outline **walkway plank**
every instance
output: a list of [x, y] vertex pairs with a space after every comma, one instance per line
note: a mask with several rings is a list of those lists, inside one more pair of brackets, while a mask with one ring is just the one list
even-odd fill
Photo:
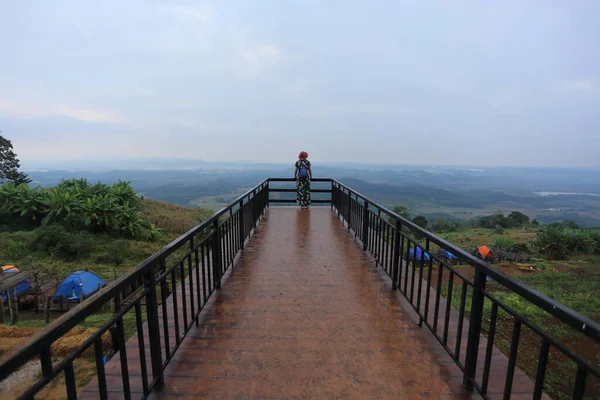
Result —
[[[480, 398], [476, 395], [464, 393], [460, 385], [461, 377], [447, 360], [424, 336], [429, 334], [414, 323], [411, 310], [399, 301], [399, 293], [392, 291], [390, 280], [357, 245], [352, 236], [328, 208], [297, 209], [293, 208], [270, 208], [236, 265], [226, 276], [221, 289], [215, 293], [201, 315], [198, 327], [193, 327], [165, 371], [165, 388], [150, 397], [156, 399], [179, 398], [241, 399], [376, 398], [435, 399]], [[120, 372], [117, 356], [107, 364], [110, 398], [122, 398]], [[134, 397], [141, 395], [139, 372], [130, 368], [131, 384]], [[136, 357], [137, 337], [128, 342], [128, 358]], [[82, 392], [82, 397], [94, 398], [94, 383]]]
[[440, 369], [438, 360], [428, 349], [427, 343], [421, 338], [422, 332], [405, 314], [396, 301], [389, 282], [350, 238], [349, 233], [328, 209], [271, 208], [234, 270], [216, 296], [214, 304], [206, 310], [204, 321], [184, 341], [167, 370], [165, 389], [156, 398], [364, 398], [455, 398]]

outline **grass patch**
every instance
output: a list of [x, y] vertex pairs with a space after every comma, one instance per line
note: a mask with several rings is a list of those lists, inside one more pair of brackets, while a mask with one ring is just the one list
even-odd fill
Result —
[[[596, 321], [600, 320], [600, 263], [600, 257], [585, 255], [584, 261], [562, 262], [559, 270], [550, 262], [539, 272], [517, 278], [536, 290], [560, 302], [570, 308]], [[496, 282], [488, 282], [486, 288], [500, 301], [524, 317], [534, 325], [565, 345], [592, 365], [600, 366], [600, 346], [518, 295], [509, 291]], [[544, 390], [555, 399], [571, 399], [577, 368], [571, 359], [555, 348], [551, 349]], [[540, 337], [527, 328], [523, 327], [520, 341], [517, 365], [531, 377], [535, 379], [541, 341]], [[514, 318], [499, 308], [496, 329], [495, 345], [505, 354], [509, 354]], [[600, 381], [590, 376], [588, 380], [586, 399], [600, 399]], [[484, 306], [482, 332], [487, 336], [493, 301], [486, 299]], [[457, 310], [460, 305], [460, 292], [455, 283], [452, 298], [452, 304]], [[465, 308], [468, 319], [471, 306], [472, 292], [468, 289]], [[441, 294], [446, 298], [448, 287], [443, 286]]]

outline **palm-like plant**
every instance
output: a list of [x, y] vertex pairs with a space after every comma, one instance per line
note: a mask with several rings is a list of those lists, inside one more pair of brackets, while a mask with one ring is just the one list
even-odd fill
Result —
[[18, 187], [17, 190], [16, 201], [14, 201], [10, 204], [9, 209], [12, 213], [35, 221], [43, 219], [43, 202], [45, 195], [41, 188], [37, 187], [30, 189], [24, 184]]
[[118, 216], [118, 224], [120, 229], [123, 234], [129, 235], [132, 237], [136, 237], [139, 233], [143, 226], [144, 222], [141, 217], [141, 213], [136, 209], [130, 206], [127, 202], [123, 207], [121, 211]]
[[79, 205], [78, 196], [71, 191], [60, 188], [57, 187], [46, 191], [46, 195], [42, 201], [45, 217], [42, 222], [46, 224], [54, 222], [59, 222], [73, 212], [77, 211]]

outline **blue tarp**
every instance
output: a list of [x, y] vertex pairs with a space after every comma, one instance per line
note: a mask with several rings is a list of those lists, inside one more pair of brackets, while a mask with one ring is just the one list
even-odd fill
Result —
[[79, 299], [82, 293], [83, 295], [88, 296], [96, 291], [101, 287], [105, 286], [106, 284], [102, 279], [93, 273], [86, 271], [76, 271], [64, 280], [57, 288], [55, 293], [55, 297], [61, 297], [66, 300], [70, 300]]
[[[17, 284], [15, 287], [9, 290], [9, 294], [11, 297], [15, 297], [15, 289], [16, 291], [16, 296], [19, 296], [28, 290], [31, 289], [31, 285], [29, 281], [30, 280], [25, 279]], [[14, 269], [8, 269], [2, 272], [3, 274], [14, 273], [18, 272], [18, 270]], [[6, 301], [8, 301], [4, 292], [2, 295], [2, 300], [6, 302]]]
[[442, 250], [440, 254], [442, 256], [444, 256], [452, 260], [455, 259], [457, 259], [457, 257], [448, 251], [446, 250]]
[[[428, 253], [426, 252], [424, 252], [421, 250], [422, 249], [417, 247], [416, 252], [416, 259], [419, 260], [423, 259], [423, 253], [424, 255], [424, 259], [425, 261], [429, 261], [430, 259], [430, 257]], [[409, 251], [409, 258], [414, 260], [415, 259], [414, 252], [414, 248]]]

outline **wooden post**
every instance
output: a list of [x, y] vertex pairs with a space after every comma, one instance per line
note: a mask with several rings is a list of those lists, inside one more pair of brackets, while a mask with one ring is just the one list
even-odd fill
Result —
[[15, 325], [18, 321], [18, 310], [16, 301], [16, 297], [12, 299], [10, 295], [9, 294], [8, 299], [9, 307], [11, 319], [11, 324]]
[[39, 312], [40, 306], [39, 308], [40, 303], [40, 299], [42, 296], [41, 287], [38, 274], [34, 266], [33, 268], [34, 274], [34, 278], [36, 287], [34, 291], [36, 293], [35, 306], [35, 312], [36, 314]]
[[3, 324], [5, 323], [4, 308], [4, 302], [0, 296], [0, 323]]
[[62, 294], [59, 298], [59, 306], [60, 312], [63, 312], [63, 298]]
[[46, 324], [48, 324], [50, 321], [50, 312], [52, 297], [50, 296], [46, 296], [45, 301], [45, 305], [44, 309], [45, 319]]

